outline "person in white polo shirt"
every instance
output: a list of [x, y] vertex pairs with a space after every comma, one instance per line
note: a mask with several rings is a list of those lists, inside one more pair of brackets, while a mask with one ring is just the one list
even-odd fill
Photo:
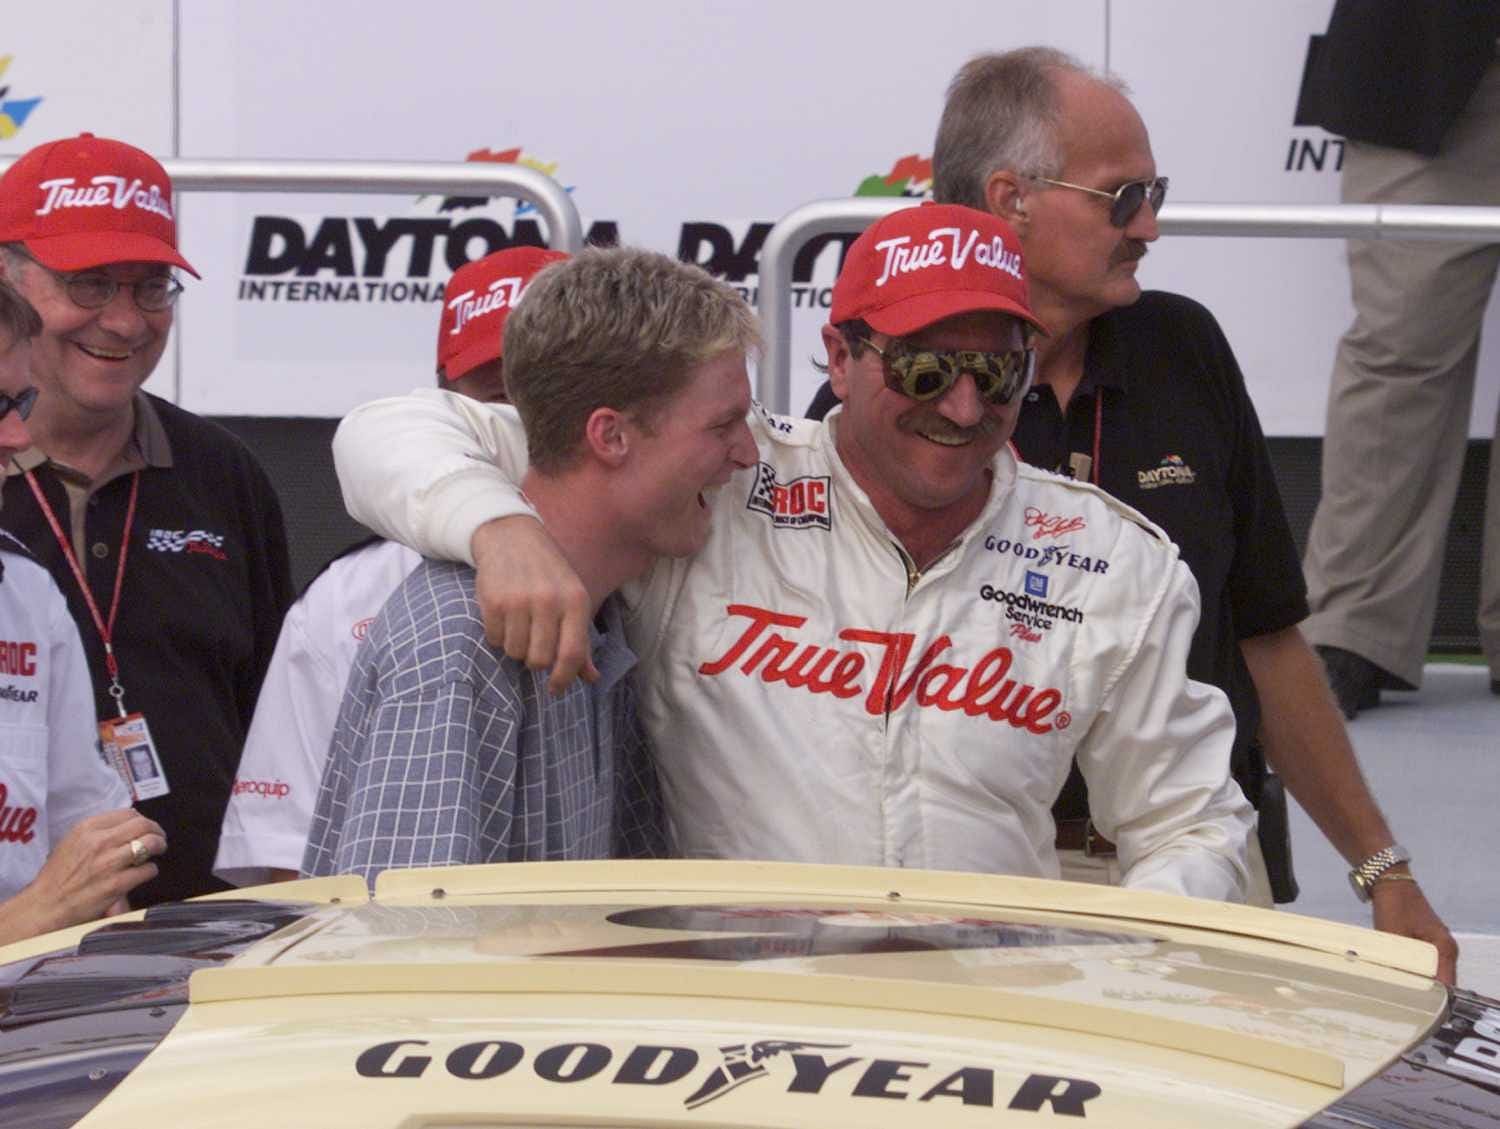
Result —
[[[418, 554], [397, 542], [377, 538], [357, 545], [330, 563], [288, 612], [261, 693], [225, 815], [214, 871], [217, 877], [239, 886], [297, 877], [339, 705], [360, 641], [385, 601], [422, 560]], [[445, 289], [437, 343], [437, 382], [442, 389], [483, 402], [508, 402], [503, 373], [502, 334], [506, 319], [530, 279], [548, 263], [568, 257], [562, 253], [534, 247], [517, 247], [493, 253], [456, 270]]]

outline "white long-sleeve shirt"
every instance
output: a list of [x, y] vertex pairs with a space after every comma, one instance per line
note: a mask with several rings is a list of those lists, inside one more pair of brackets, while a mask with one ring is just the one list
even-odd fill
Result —
[[238, 886], [267, 882], [273, 869], [297, 871], [301, 865], [340, 704], [364, 633], [390, 596], [422, 559], [400, 543], [380, 540], [334, 561], [288, 610], [260, 691], [226, 811], [214, 866], [215, 875]]
[[52, 849], [75, 824], [90, 815], [131, 806], [131, 797], [119, 773], [99, 755], [93, 691], [81, 638], [62, 595], [44, 567], [14, 548], [8, 535], [0, 534], [0, 901], [15, 895], [36, 877]]
[[[1117, 844], [1127, 886], [1237, 900], [1243, 896], [1252, 811], [1227, 774], [1233, 719], [1222, 692], [1187, 679], [1184, 664], [1198, 612], [1197, 588], [1172, 543], [1144, 518], [1094, 488], [1041, 473], [999, 453], [987, 506], [951, 549], [919, 576], [835, 452], [836, 411], [823, 423], [772, 416], [755, 410], [750, 421], [761, 459], [712, 495], [710, 539], [693, 559], [662, 562], [625, 592], [628, 638], [640, 657], [642, 716], [655, 748], [670, 819], [687, 856], [782, 859], [1057, 876], [1051, 807], [1075, 754], [1089, 783], [1096, 823]], [[468, 559], [470, 537], [483, 520], [526, 511], [515, 487], [524, 465], [524, 439], [514, 409], [482, 405], [434, 390], [363, 406], [341, 424], [334, 451], [347, 503], [355, 518], [429, 555]]]

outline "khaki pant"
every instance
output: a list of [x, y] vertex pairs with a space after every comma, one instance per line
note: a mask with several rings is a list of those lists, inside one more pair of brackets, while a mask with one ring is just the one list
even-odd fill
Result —
[[[1061, 868], [1061, 877], [1065, 880], [1115, 886], [1120, 886], [1121, 873], [1118, 858], [1111, 856], [1089, 856], [1080, 851], [1061, 851], [1057, 852]], [[1255, 835], [1251, 834], [1248, 841], [1247, 861], [1250, 877], [1246, 900], [1248, 904], [1264, 908], [1275, 908], [1266, 866], [1259, 842]]]
[[[1322, 458], [1322, 493], [1309, 535], [1305, 564], [1312, 614], [1302, 629], [1311, 642], [1350, 650], [1390, 672], [1408, 689], [1419, 685], [1436, 607], [1448, 527], [1468, 437], [1481, 324], [1500, 261], [1500, 244], [1351, 239], [1347, 254], [1356, 318], [1338, 346], [1331, 381]], [[1435, 158], [1352, 141], [1345, 147], [1342, 199], [1352, 203], [1500, 205], [1500, 64], [1492, 65]], [[1483, 536], [1479, 631], [1493, 678], [1500, 678], [1500, 459], [1492, 445]]]

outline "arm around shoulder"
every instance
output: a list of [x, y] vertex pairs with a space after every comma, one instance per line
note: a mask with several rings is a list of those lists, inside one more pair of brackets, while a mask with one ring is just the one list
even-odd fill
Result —
[[450, 392], [428, 389], [372, 402], [356, 408], [340, 422], [333, 441], [334, 461], [349, 514], [382, 535], [404, 543], [427, 556], [473, 563], [469, 544], [476, 530], [486, 521], [507, 515], [532, 513], [517, 489], [526, 467], [526, 440], [517, 415], [509, 406], [482, 404]]

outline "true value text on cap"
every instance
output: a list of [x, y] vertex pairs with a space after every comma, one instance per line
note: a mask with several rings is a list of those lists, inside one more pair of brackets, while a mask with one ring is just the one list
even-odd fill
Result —
[[902, 236], [880, 241], [875, 248], [885, 253], [882, 272], [874, 285], [881, 286], [895, 274], [904, 274], [946, 264], [954, 271], [962, 270], [971, 255], [976, 263], [1004, 272], [1019, 280], [1021, 276], [1020, 251], [1007, 251], [1001, 238], [995, 234], [987, 242], [979, 243], [980, 233], [972, 228], [966, 233], [957, 226], [931, 229], [925, 242], [911, 247], [911, 236]]
[[93, 177], [88, 187], [74, 187], [76, 179], [69, 177], [43, 181], [39, 185], [47, 194], [42, 206], [36, 210], [36, 216], [45, 216], [56, 210], [70, 208], [112, 207], [121, 211], [129, 204], [171, 220], [173, 216], [170, 205], [170, 194], [164, 194], [159, 185], [144, 186], [139, 178], [127, 182], [124, 177], [104, 174]]

